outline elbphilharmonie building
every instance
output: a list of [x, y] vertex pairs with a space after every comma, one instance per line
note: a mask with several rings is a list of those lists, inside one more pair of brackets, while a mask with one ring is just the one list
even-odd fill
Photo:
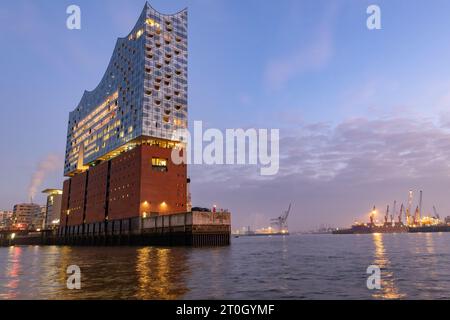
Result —
[[168, 15], [159, 13], [146, 3], [137, 23], [127, 36], [118, 39], [104, 76], [94, 90], [84, 92], [81, 100], [69, 116], [64, 173], [67, 178], [63, 187], [60, 235], [77, 235], [130, 232], [142, 228], [143, 218], [189, 212], [187, 164], [175, 164], [170, 160], [173, 149], [182, 150], [183, 143], [176, 133], [178, 129], [187, 129], [188, 96], [187, 73], [187, 10]]
[[133, 29], [126, 37], [118, 39], [107, 69], [100, 83], [94, 90], [84, 92], [81, 100], [74, 111], [70, 113], [67, 136], [67, 142], [64, 173], [69, 176], [82, 171], [87, 167], [94, 165], [100, 161], [110, 159], [133, 144], [144, 141], [148, 137], [172, 141], [177, 140], [173, 133], [178, 129], [187, 128], [187, 18], [187, 9], [172, 15], [161, 14], [147, 4]]

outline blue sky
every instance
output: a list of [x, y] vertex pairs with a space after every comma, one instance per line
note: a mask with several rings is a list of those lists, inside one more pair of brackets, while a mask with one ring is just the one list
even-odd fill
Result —
[[[300, 230], [324, 223], [344, 225], [359, 217], [375, 203], [382, 207], [389, 201], [406, 199], [408, 188], [423, 189], [429, 202], [450, 211], [446, 193], [450, 174], [447, 150], [450, 98], [450, 2], [443, 0], [428, 1], [304, 0], [261, 1], [255, 0], [200, 0], [184, 1], [154, 0], [149, 3], [160, 12], [171, 13], [189, 7], [189, 121], [203, 120], [207, 126], [221, 128], [280, 128], [284, 143], [280, 147], [284, 158], [280, 175], [262, 181], [254, 176], [254, 168], [192, 168], [194, 202], [202, 206], [216, 201], [235, 212], [235, 225], [263, 225], [292, 201], [296, 204], [292, 224]], [[1, 169], [0, 174], [0, 209], [10, 209], [14, 203], [27, 201], [31, 177], [42, 161], [50, 157], [55, 164], [64, 154], [68, 114], [77, 104], [85, 89], [90, 90], [98, 84], [107, 66], [117, 37], [125, 36], [134, 25], [145, 3], [141, 0], [31, 1], [1, 1], [0, 10], [1, 71], [0, 90], [2, 101], [0, 124]], [[370, 31], [366, 28], [366, 7], [371, 4], [379, 4], [382, 15], [382, 30]], [[80, 5], [82, 13], [82, 30], [66, 29], [66, 7], [71, 4]], [[51, 171], [43, 178], [42, 187], [61, 187], [63, 162], [60, 168]], [[369, 156], [378, 161], [364, 161]]]

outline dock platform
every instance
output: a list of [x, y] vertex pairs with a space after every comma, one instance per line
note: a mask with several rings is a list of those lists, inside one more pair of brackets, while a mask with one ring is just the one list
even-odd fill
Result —
[[22, 232], [18, 233], [13, 231], [0, 233], [0, 246], [25, 245], [98, 246], [113, 246], [128, 245], [145, 246], [149, 245], [170, 246], [191, 246], [195, 247], [214, 246], [230, 246], [231, 228], [231, 214], [227, 212], [198, 212], [197, 211], [179, 214], [163, 215], [108, 221], [92, 224], [86, 224], [78, 226], [69, 226], [53, 231], [45, 231], [29, 233]]

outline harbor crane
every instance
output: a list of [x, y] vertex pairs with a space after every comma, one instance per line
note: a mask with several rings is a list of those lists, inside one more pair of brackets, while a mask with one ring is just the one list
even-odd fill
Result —
[[287, 232], [288, 230], [287, 220], [291, 209], [291, 204], [289, 204], [288, 210], [283, 212], [283, 214], [276, 218], [272, 219], [271, 220], [271, 224], [277, 227], [278, 231], [281, 232]]
[[399, 214], [398, 219], [399, 224], [402, 224], [402, 219], [404, 208], [404, 206], [402, 202]]
[[433, 206], [433, 209], [435, 217], [437, 220], [440, 220], [440, 215], [439, 215], [435, 206]]
[[417, 217], [415, 217], [416, 221], [420, 222], [421, 219], [423, 215], [422, 211], [423, 201], [423, 192], [421, 189], [420, 194], [419, 205]]
[[396, 215], [397, 215], [397, 202], [398, 201], [394, 200], [393, 211], [390, 217], [391, 219], [391, 223], [394, 224], [394, 220]]
[[420, 217], [419, 206], [417, 206], [414, 214], [413, 221], [413, 225], [416, 225], [420, 223]]
[[406, 210], [406, 224], [409, 225], [411, 224], [411, 214], [413, 198], [413, 192], [414, 191], [410, 190], [408, 196], [408, 204]]
[[389, 210], [390, 212], [389, 208], [390, 209], [389, 205], [387, 205], [386, 213], [384, 218], [385, 222], [385, 225], [388, 225], [389, 215]]

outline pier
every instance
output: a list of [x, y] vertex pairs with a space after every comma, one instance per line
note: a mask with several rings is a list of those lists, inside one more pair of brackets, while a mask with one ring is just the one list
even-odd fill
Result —
[[189, 212], [184, 214], [161, 215], [137, 218], [109, 221], [93, 224], [86, 224], [78, 226], [69, 226], [53, 231], [29, 232], [22, 231], [18, 232], [10, 231], [0, 233], [0, 246], [27, 245], [108, 246], [132, 245], [141, 246], [153, 245], [164, 246], [190, 246], [194, 247], [215, 246], [226, 246], [230, 245], [231, 227], [231, 214], [227, 212]]

